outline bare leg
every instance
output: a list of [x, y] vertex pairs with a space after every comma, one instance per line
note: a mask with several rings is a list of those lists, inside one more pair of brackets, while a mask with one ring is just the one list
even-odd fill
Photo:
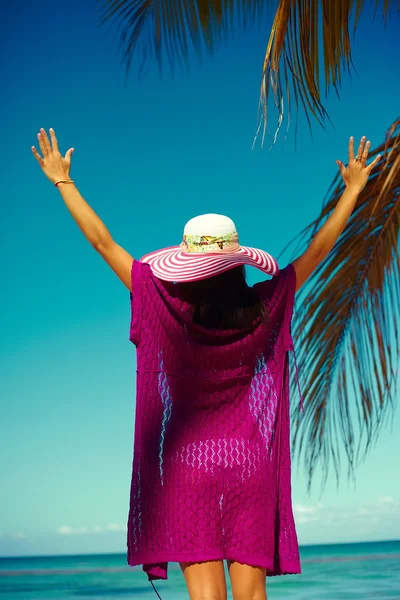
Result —
[[233, 600], [267, 600], [266, 587], [266, 569], [259, 567], [255, 567], [243, 564], [233, 561], [227, 560], [228, 570], [231, 582]]
[[227, 600], [227, 593], [224, 566], [222, 559], [215, 561], [208, 561], [193, 563], [179, 563], [186, 582], [189, 594], [190, 600]]

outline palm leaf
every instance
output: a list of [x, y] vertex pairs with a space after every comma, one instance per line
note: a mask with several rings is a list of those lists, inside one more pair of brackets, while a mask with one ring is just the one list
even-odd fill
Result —
[[[272, 144], [274, 143], [283, 120], [285, 96], [290, 109], [292, 93], [297, 107], [302, 105], [311, 130], [311, 115], [323, 126], [325, 119], [329, 117], [322, 103], [320, 75], [321, 63], [324, 71], [324, 89], [327, 93], [332, 85], [338, 95], [343, 73], [352, 64], [351, 56], [350, 24], [353, 18], [353, 31], [355, 32], [365, 0], [279, 0], [266, 51], [262, 73], [259, 109], [259, 123], [253, 143], [253, 148], [263, 124], [261, 144], [263, 146], [267, 125], [267, 107], [270, 94], [279, 113], [278, 124]], [[394, 0], [375, 0], [375, 8], [382, 3], [385, 19], [392, 6]], [[290, 110], [287, 116], [290, 120]]]
[[[354, 476], [356, 466], [365, 459], [371, 442], [376, 439], [388, 415], [393, 413], [399, 362], [400, 298], [400, 261], [398, 247], [400, 224], [400, 118], [387, 131], [385, 142], [371, 153], [371, 158], [381, 152], [383, 157], [361, 194], [345, 228], [332, 250], [297, 294], [293, 326], [295, 347], [299, 348], [298, 359], [301, 383], [305, 397], [305, 412], [300, 414], [294, 402], [293, 450], [299, 460], [303, 456], [308, 476], [308, 492], [317, 464], [323, 471], [322, 486], [326, 481], [329, 463], [333, 462], [338, 483], [341, 458], [344, 449], [348, 464], [348, 476]], [[299, 235], [305, 248], [309, 245], [316, 232], [335, 207], [344, 189], [339, 173], [328, 192], [321, 215]]]
[[[162, 0], [98, 0], [104, 12], [99, 25], [115, 17], [120, 31], [120, 42], [127, 78], [134, 55], [138, 60], [139, 70], [142, 74], [155, 58], [161, 72], [164, 59], [174, 68], [177, 62], [189, 69], [190, 49], [195, 50], [200, 58], [205, 49], [213, 53], [215, 45], [225, 39], [235, 26], [243, 27], [261, 21], [263, 10], [268, 7], [276, 10], [266, 50], [262, 72], [259, 108], [259, 121], [253, 145], [262, 129], [261, 146], [267, 130], [268, 102], [270, 95], [278, 113], [278, 123], [272, 143], [274, 143], [283, 121], [285, 100], [288, 106], [287, 115], [289, 125], [292, 97], [296, 107], [302, 107], [311, 128], [311, 116], [323, 126], [328, 117], [321, 98], [320, 71], [324, 73], [324, 88], [327, 92], [332, 85], [338, 94], [344, 70], [351, 68], [350, 22], [355, 30], [364, 5], [364, 0]], [[375, 7], [381, 4], [385, 17], [391, 8], [394, 0], [375, 0]]]
[[245, 28], [250, 22], [259, 22], [266, 0], [247, 0], [243, 2], [235, 0], [99, 0], [104, 12], [98, 25], [102, 25], [109, 19], [115, 17], [119, 23], [120, 43], [123, 53], [122, 63], [126, 65], [126, 77], [129, 72], [134, 55], [138, 54], [139, 71], [143, 72], [154, 58], [161, 70], [165, 58], [173, 71], [177, 62], [189, 69], [189, 52], [194, 49], [200, 57], [204, 50], [213, 51], [215, 43], [222, 41], [236, 25]]

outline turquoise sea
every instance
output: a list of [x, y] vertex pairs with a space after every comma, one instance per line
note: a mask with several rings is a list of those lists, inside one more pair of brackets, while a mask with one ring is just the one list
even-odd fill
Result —
[[[360, 543], [300, 546], [302, 574], [271, 577], [267, 577], [267, 590], [268, 600], [282, 599], [311, 600], [340, 600], [373, 598], [377, 600], [400, 599], [400, 540]], [[157, 600], [157, 596], [141, 567], [129, 567], [126, 562], [126, 554], [111, 554], [0, 558], [0, 600], [56, 600], [69, 598], [75, 600], [110, 600], [118, 598], [134, 598], [138, 600]], [[169, 563], [169, 579], [155, 581], [155, 587], [163, 600], [179, 600], [188, 599], [183, 576], [177, 563]], [[232, 598], [227, 571], [228, 599]]]

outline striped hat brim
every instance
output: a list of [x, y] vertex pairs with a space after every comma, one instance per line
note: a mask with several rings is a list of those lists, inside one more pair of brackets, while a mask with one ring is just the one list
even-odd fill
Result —
[[199, 253], [183, 252], [181, 246], [173, 246], [152, 252], [140, 258], [140, 262], [149, 264], [154, 275], [158, 278], [166, 281], [179, 282], [202, 280], [226, 271], [236, 266], [245, 264], [256, 267], [265, 273], [274, 276], [278, 274], [279, 268], [275, 259], [269, 254], [263, 250], [244, 246], [240, 246], [238, 250], [230, 252], [219, 252], [215, 253], [205, 252]]

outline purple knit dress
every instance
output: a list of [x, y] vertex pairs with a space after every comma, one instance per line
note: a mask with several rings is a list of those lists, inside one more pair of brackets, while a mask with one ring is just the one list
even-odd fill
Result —
[[128, 565], [142, 565], [150, 580], [167, 579], [168, 562], [188, 562], [224, 559], [266, 568], [268, 576], [301, 573], [298, 543], [292, 509], [289, 401], [289, 352], [294, 350], [290, 329], [295, 291], [295, 270], [291, 263], [272, 279], [255, 284], [255, 288], [267, 304], [270, 320], [268, 326], [257, 319], [253, 328], [246, 330], [210, 330], [191, 322], [191, 306], [181, 299], [176, 285], [156, 278], [147, 264], [134, 260], [131, 275], [132, 279], [130, 339], [137, 349], [137, 385], [134, 445], [127, 541]]

